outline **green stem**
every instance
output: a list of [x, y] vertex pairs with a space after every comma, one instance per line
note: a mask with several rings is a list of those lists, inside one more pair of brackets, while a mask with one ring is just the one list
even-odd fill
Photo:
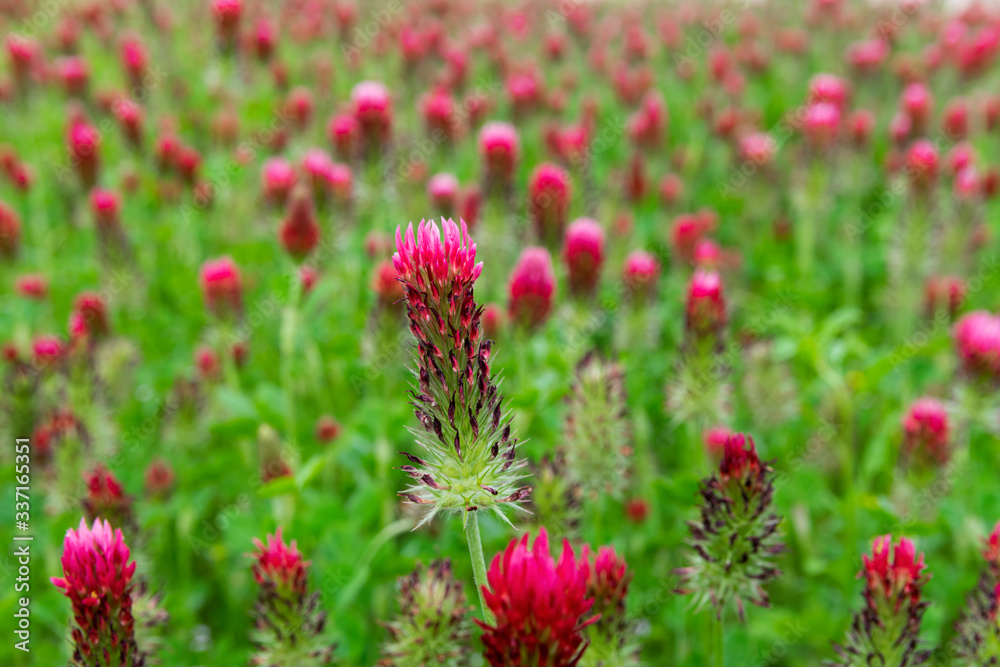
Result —
[[720, 614], [713, 619], [712, 624], [713, 642], [712, 642], [714, 657], [713, 663], [714, 667], [724, 667], [724, 622]]
[[289, 447], [297, 449], [295, 403], [293, 387], [292, 359], [294, 352], [295, 330], [297, 322], [297, 307], [301, 292], [301, 281], [297, 273], [292, 284], [288, 303], [283, 312], [280, 340], [280, 355], [282, 386], [285, 394], [286, 406], [286, 436]]
[[486, 576], [486, 567], [483, 550], [478, 519], [478, 513], [472, 513], [465, 526], [465, 531], [469, 546], [470, 556], [472, 563], [475, 584], [482, 610], [484, 620], [491, 625], [495, 623], [493, 615], [486, 605], [483, 590], [487, 583]]

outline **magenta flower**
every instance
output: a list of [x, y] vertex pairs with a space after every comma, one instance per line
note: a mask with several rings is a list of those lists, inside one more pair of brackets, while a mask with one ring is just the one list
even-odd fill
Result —
[[591, 295], [596, 288], [604, 259], [605, 234], [599, 222], [589, 218], [578, 218], [567, 227], [562, 254], [568, 270], [570, 287], [575, 294]]
[[660, 265], [657, 259], [650, 253], [643, 251], [633, 251], [626, 259], [623, 271], [623, 278], [625, 286], [632, 295], [642, 298], [652, 296], [656, 290], [656, 284], [659, 278], [660, 270]]
[[711, 603], [720, 619], [724, 609], [734, 606], [741, 620], [745, 619], [745, 601], [764, 607], [769, 606], [769, 599], [763, 585], [781, 574], [774, 564], [774, 558], [785, 550], [778, 531], [782, 519], [772, 511], [774, 470], [759, 459], [753, 439], [741, 433], [733, 433], [726, 440], [717, 473], [702, 481], [700, 492], [702, 503], [699, 520], [688, 522], [691, 543], [690, 565], [677, 571], [683, 580], [679, 593], [694, 594], [693, 603], [697, 611]]
[[371, 151], [378, 151], [382, 149], [389, 138], [391, 132], [393, 117], [391, 98], [388, 88], [382, 82], [370, 81], [362, 81], [353, 88], [351, 94], [351, 100], [354, 118], [365, 140], [367, 149]]
[[99, 168], [99, 147], [101, 143], [101, 134], [85, 117], [81, 111], [71, 119], [67, 139], [70, 160], [78, 175], [82, 184], [87, 188], [92, 188], [97, 180]]
[[694, 274], [689, 284], [686, 305], [686, 330], [697, 338], [712, 334], [718, 334], [726, 322], [726, 309], [721, 280], [718, 273], [699, 269]]
[[0, 256], [10, 258], [16, 255], [20, 245], [21, 229], [21, 223], [18, 214], [12, 209], [0, 201]]
[[555, 277], [550, 255], [547, 249], [540, 247], [527, 247], [522, 253], [509, 279], [508, 288], [509, 299], [508, 310], [511, 319], [529, 326], [538, 326], [547, 319], [552, 307], [552, 302], [556, 287]]
[[423, 429], [413, 431], [423, 451], [420, 456], [405, 454], [410, 463], [400, 468], [414, 480], [402, 495], [411, 502], [428, 506], [422, 524], [441, 511], [462, 511], [464, 524], [470, 512], [489, 509], [508, 522], [502, 508], [515, 506], [529, 494], [530, 487], [518, 487], [524, 462], [516, 458], [517, 438], [511, 435], [510, 416], [503, 411], [503, 399], [490, 375], [492, 341], [483, 338], [482, 309], [474, 298], [473, 286], [483, 267], [475, 261], [476, 248], [463, 221], [460, 226], [449, 220], [443, 220], [440, 229], [433, 221], [420, 223], [415, 238], [412, 223], [404, 236], [398, 228], [393, 265], [402, 284], [411, 331], [417, 340], [415, 372], [418, 382], [414, 396], [415, 414]]
[[307, 576], [306, 571], [310, 563], [304, 560], [297, 548], [295, 540], [286, 545], [282, 537], [282, 530], [279, 526], [274, 535], [266, 535], [266, 544], [254, 537], [253, 542], [257, 550], [254, 554], [253, 575], [258, 584], [272, 586], [279, 591], [297, 596], [305, 596], [307, 587]]
[[239, 314], [242, 310], [242, 279], [238, 268], [230, 257], [223, 257], [218, 259], [205, 262], [201, 267], [200, 278], [201, 287], [207, 307], [212, 311], [218, 314], [224, 314], [230, 312]]
[[299, 186], [292, 193], [287, 215], [279, 230], [279, 238], [288, 253], [296, 260], [301, 260], [310, 253], [319, 241], [320, 229], [316, 219], [312, 198], [306, 186]]
[[310, 594], [307, 579], [307, 569], [311, 563], [303, 558], [294, 540], [286, 544], [280, 526], [274, 534], [266, 536], [266, 543], [254, 538], [255, 553], [249, 554], [253, 560], [252, 571], [255, 579], [261, 588], [255, 607], [257, 623], [253, 638], [257, 646], [256, 653], [251, 660], [252, 665], [294, 665], [304, 667], [315, 667], [332, 664], [335, 645], [326, 638], [326, 614], [318, 603], [318, 594]]
[[1000, 318], [986, 311], [976, 311], [961, 318], [954, 328], [954, 337], [960, 362], [964, 371], [972, 377], [996, 381], [1000, 378]]
[[933, 186], [937, 179], [939, 164], [939, 155], [933, 144], [929, 140], [922, 139], [913, 143], [907, 152], [905, 166], [908, 178], [915, 190], [922, 192], [927, 190]]
[[486, 602], [496, 618], [495, 627], [475, 619], [483, 630], [482, 641], [486, 648], [485, 657], [490, 667], [508, 667], [516, 665], [527, 667], [575, 667], [587, 646], [583, 633], [584, 628], [598, 620], [594, 615], [585, 618], [595, 602], [588, 595], [589, 566], [586, 558], [577, 559], [568, 541], [564, 541], [560, 558], [556, 562], [550, 554], [548, 536], [542, 527], [532, 547], [528, 546], [529, 534], [511, 541], [505, 551], [494, 558], [487, 575], [489, 586], [482, 587]]
[[268, 201], [280, 205], [284, 204], [296, 182], [296, 174], [291, 164], [283, 158], [277, 157], [268, 159], [264, 162], [262, 174], [262, 185], [265, 197]]
[[921, 132], [925, 129], [933, 108], [933, 103], [930, 91], [924, 83], [914, 82], [907, 85], [902, 94], [901, 101], [902, 109], [910, 119], [916, 132]]
[[816, 102], [809, 105], [806, 110], [803, 125], [803, 131], [806, 137], [813, 146], [820, 149], [828, 148], [836, 139], [840, 129], [841, 113], [837, 106], [828, 102]]
[[924, 397], [919, 399], [912, 404], [902, 420], [904, 435], [904, 449], [909, 455], [919, 454], [940, 463], [946, 463], [950, 455], [949, 446], [950, 434], [948, 414], [944, 406], [933, 398]]
[[929, 577], [924, 573], [925, 567], [922, 554], [917, 558], [913, 542], [903, 537], [893, 548], [891, 535], [885, 535], [875, 539], [871, 555], [863, 555], [863, 567], [857, 578], [865, 578], [865, 607], [856, 613], [845, 644], [835, 646], [841, 660], [838, 665], [849, 667], [877, 664], [894, 665], [905, 667], [923, 664], [931, 653], [920, 648], [920, 625], [927, 604], [921, 601], [922, 588]]
[[457, 203], [458, 193], [460, 185], [457, 177], [450, 173], [438, 173], [430, 178], [427, 185], [427, 192], [434, 208], [442, 215], [450, 216], [455, 210]]
[[77, 530], [68, 530], [64, 541], [62, 560], [63, 576], [52, 578], [51, 582], [71, 600], [74, 618], [72, 634], [74, 645], [74, 660], [80, 664], [113, 664], [131, 667], [142, 665], [145, 657], [139, 651], [135, 641], [134, 626], [135, 620], [132, 614], [132, 580], [136, 565], [129, 562], [130, 552], [119, 529], [112, 531], [111, 524], [96, 518], [91, 529], [82, 518]]
[[830, 103], [842, 111], [844, 108], [849, 96], [848, 86], [844, 80], [834, 75], [826, 73], [820, 73], [813, 77], [809, 85], [809, 103]]
[[518, 132], [512, 125], [501, 122], [488, 122], [481, 128], [479, 135], [479, 149], [483, 159], [488, 183], [496, 187], [508, 187], [513, 177], [514, 169], [520, 156], [520, 145]]
[[565, 226], [572, 189], [568, 173], [560, 167], [548, 163], [538, 166], [534, 171], [528, 184], [529, 196], [529, 209], [539, 238], [548, 243], [561, 240]]

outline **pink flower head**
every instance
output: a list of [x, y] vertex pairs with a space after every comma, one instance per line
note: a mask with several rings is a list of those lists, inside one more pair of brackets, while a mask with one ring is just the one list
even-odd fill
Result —
[[112, 530], [111, 524], [96, 518], [90, 528], [82, 518], [78, 528], [68, 530], [63, 545], [62, 564], [63, 576], [51, 578], [52, 584], [61, 589], [72, 604], [74, 623], [72, 634], [76, 653], [97, 663], [100, 655], [107, 655], [111, 652], [125, 664], [141, 664], [142, 659], [135, 642], [132, 609], [132, 579], [136, 566], [135, 562], [129, 562], [130, 552], [119, 529]]
[[678, 200], [683, 191], [683, 181], [677, 174], [671, 173], [667, 173], [661, 179], [659, 185], [659, 192], [662, 203], [666, 206], [671, 206]]
[[830, 146], [838, 136], [841, 118], [840, 108], [830, 102], [816, 102], [809, 105], [805, 113], [803, 130], [808, 140], [815, 146], [822, 149]]
[[766, 132], [755, 132], [745, 136], [740, 140], [739, 147], [739, 151], [741, 159], [759, 166], [766, 164], [770, 161], [774, 154], [776, 149], [776, 143], [772, 137]]
[[396, 231], [396, 251], [391, 259], [400, 279], [415, 286], [419, 290], [429, 289], [441, 299], [447, 300], [458, 285], [470, 285], [481, 275], [482, 263], [475, 263], [476, 245], [471, 238], [464, 220], [457, 224], [450, 219], [442, 219], [440, 228], [433, 220], [420, 222], [415, 237], [412, 222], [408, 227], [404, 236], [399, 226]]
[[39, 366], [44, 367], [57, 362], [62, 358], [64, 351], [64, 346], [61, 340], [54, 336], [43, 335], [35, 338], [32, 345], [34, 361]]
[[243, 5], [242, 0], [213, 0], [212, 5], [212, 10], [220, 37], [226, 46], [231, 46], [235, 36], [243, 11]]
[[855, 146], [863, 146], [867, 144], [870, 138], [876, 119], [874, 113], [866, 109], [860, 109], [851, 114], [848, 120], [848, 128], [850, 133], [851, 139]]
[[885, 61], [889, 53], [889, 45], [883, 38], [874, 38], [867, 40], [853, 43], [848, 47], [847, 59], [852, 68], [860, 72], [872, 72], [877, 70]]
[[877, 607], [880, 600], [890, 600], [895, 602], [898, 597], [914, 602], [919, 602], [922, 584], [927, 580], [922, 576], [925, 569], [923, 554], [917, 557], [913, 542], [902, 537], [893, 550], [892, 535], [884, 535], [875, 539], [871, 555], [863, 555], [863, 570], [857, 575], [866, 579], [866, 598], [873, 609]]
[[[619, 556], [611, 546], [602, 546], [593, 557], [588, 574], [587, 589], [587, 596], [593, 599], [592, 611], [598, 616], [598, 628], [617, 630], [614, 626], [625, 620], [625, 601], [632, 575], [628, 570], [625, 559]], [[586, 544], [581, 551], [581, 561], [591, 561], [591, 552]]]
[[689, 284], [686, 305], [686, 326], [688, 331], [697, 335], [701, 335], [718, 332], [726, 322], [725, 301], [723, 295], [721, 278], [717, 272], [699, 269], [694, 274]]
[[698, 243], [702, 239], [706, 229], [701, 217], [697, 214], [691, 213], [684, 213], [674, 219], [671, 229], [671, 242], [675, 253], [687, 262], [693, 261], [695, 249]]
[[254, 537], [253, 543], [257, 551], [250, 555], [254, 558], [253, 571], [256, 582], [263, 586], [272, 586], [280, 593], [300, 598], [307, 593], [307, 569], [311, 562], [304, 560], [297, 548], [296, 541], [292, 540], [290, 544], [286, 544], [282, 536], [282, 530], [280, 526], [273, 535], [266, 535], [266, 544]]
[[388, 89], [383, 83], [374, 81], [362, 81], [353, 88], [351, 94], [351, 99], [353, 114], [356, 121], [371, 149], [380, 149], [388, 139], [391, 131], [392, 121], [392, 114], [391, 97]]
[[524, 249], [511, 275], [508, 285], [509, 303], [508, 308], [510, 316], [513, 320], [535, 327], [545, 321], [551, 309], [556, 284], [552, 261], [547, 249], [540, 247], [529, 247]]
[[955, 145], [947, 155], [947, 159], [948, 165], [952, 172], [957, 173], [975, 165], [975, 155], [973, 147], [967, 142], [962, 142]]
[[983, 555], [988, 562], [996, 566], [1000, 566], [1000, 523], [999, 521], [985, 541], [986, 548]]
[[920, 132], [925, 128], [933, 108], [932, 96], [926, 85], [920, 82], [909, 83], [902, 93], [901, 104], [903, 109], [911, 119], [916, 130]]
[[537, 106], [540, 100], [541, 86], [535, 69], [529, 69], [522, 72], [515, 72], [506, 79], [505, 84], [506, 93], [516, 116], [521, 116], [529, 112]]
[[99, 164], [98, 150], [101, 143], [101, 136], [97, 129], [83, 118], [78, 118], [71, 123], [67, 139], [71, 161], [84, 185], [89, 188], [96, 183]]
[[813, 77], [809, 86], [809, 103], [828, 103], [833, 105], [839, 110], [844, 110], [849, 94], [847, 84], [842, 78], [826, 73], [821, 73]]
[[547, 240], [560, 239], [565, 226], [571, 192], [571, 185], [568, 173], [556, 165], [545, 163], [537, 167], [533, 173], [528, 185], [530, 210], [539, 237]]
[[967, 102], [963, 99], [958, 98], [950, 101], [945, 108], [942, 121], [944, 130], [947, 136], [952, 139], [963, 139], [967, 137], [969, 129], [969, 112]]
[[88, 514], [96, 517], [121, 516], [123, 510], [127, 511], [131, 501], [125, 494], [123, 486], [107, 467], [99, 463], [93, 468], [85, 472], [83, 477], [87, 490], [84, 504]]
[[443, 215], [450, 216], [456, 208], [458, 193], [460, 185], [456, 175], [449, 173], [438, 173], [430, 178], [427, 185], [427, 192], [435, 209]]
[[939, 165], [939, 155], [933, 144], [929, 140], [921, 139], [911, 145], [906, 156], [906, 169], [908, 177], [913, 187], [919, 191], [925, 191], [936, 182]]
[[719, 246], [715, 242], [710, 239], [701, 239], [696, 245], [694, 251], [694, 266], [705, 269], [714, 269], [718, 267], [722, 259], [722, 252]]
[[312, 92], [309, 88], [298, 86], [291, 90], [285, 102], [285, 113], [292, 118], [297, 129], [301, 131], [309, 124], [313, 114], [315, 103]]
[[208, 308], [217, 313], [223, 313], [230, 310], [239, 314], [242, 308], [242, 279], [238, 268], [233, 260], [229, 257], [223, 257], [218, 259], [206, 261], [201, 267], [200, 278], [201, 288]]
[[0, 256], [11, 257], [17, 253], [21, 234], [21, 225], [19, 216], [13, 209], [0, 202]]
[[654, 295], [660, 272], [660, 262], [651, 254], [641, 250], [635, 250], [627, 256], [623, 269], [623, 281], [628, 292], [637, 297], [644, 298]]
[[257, 20], [253, 31], [254, 49], [259, 60], [266, 62], [270, 60], [273, 53], [275, 44], [277, 40], [276, 30], [274, 24], [264, 16]]
[[479, 148], [486, 167], [487, 177], [499, 184], [508, 184], [513, 175], [514, 168], [519, 158], [520, 148], [519, 136], [517, 130], [511, 124], [500, 122], [488, 122], [481, 128], [479, 135]]
[[48, 294], [48, 282], [42, 274], [25, 274], [17, 277], [15, 283], [15, 289], [19, 295], [32, 300], [43, 300]]
[[290, 162], [280, 157], [273, 157], [264, 162], [262, 174], [262, 182], [265, 198], [277, 204], [284, 204], [296, 182], [296, 174]]
[[730, 429], [724, 426], [716, 426], [707, 430], [704, 434], [704, 443], [709, 456], [716, 461], [721, 461], [724, 455], [726, 444], [734, 434]]
[[343, 160], [350, 160], [354, 153], [360, 129], [358, 122], [352, 114], [339, 114], [330, 119], [327, 129], [327, 134], [339, 158]]
[[286, 217], [279, 230], [279, 238], [288, 253], [296, 260], [300, 260], [310, 253], [319, 241], [320, 229], [316, 219], [312, 198], [306, 186], [300, 186], [293, 191]]
[[596, 288], [604, 258], [605, 237], [603, 229], [597, 221], [589, 218], [578, 218], [567, 227], [563, 249], [563, 258], [567, 266], [571, 290], [576, 293], [585, 294], [592, 294]]
[[143, 43], [137, 37], [128, 37], [122, 41], [119, 52], [121, 61], [128, 75], [130, 84], [134, 87], [140, 85], [147, 68], [149, 59], [148, 53]]
[[135, 563], [129, 563], [130, 553], [119, 529], [113, 530], [107, 521], [95, 520], [90, 529], [82, 518], [77, 530], [69, 529], [64, 540], [62, 561], [63, 577], [51, 579], [52, 583], [74, 601], [74, 605], [93, 608], [112, 600], [119, 601], [128, 596]]
[[974, 167], [970, 166], [962, 169], [955, 174], [953, 185], [953, 192], [957, 201], [968, 201], [973, 199], [980, 193], [981, 187], [981, 183], [978, 170]]
[[85, 325], [88, 335], [97, 338], [105, 336], [109, 330], [109, 326], [107, 310], [107, 305], [103, 297], [99, 294], [91, 292], [84, 292], [77, 296], [74, 307]]
[[80, 97], [85, 96], [89, 82], [90, 72], [89, 67], [85, 59], [80, 56], [67, 56], [56, 61], [55, 66], [57, 74], [64, 89], [69, 95]]
[[941, 403], [932, 398], [925, 397], [919, 399], [912, 404], [902, 420], [904, 435], [904, 447], [911, 454], [918, 452], [928, 455], [939, 463], [947, 462], [949, 455], [949, 421], [947, 411]]
[[761, 462], [756, 451], [753, 438], [742, 433], [734, 433], [728, 437], [724, 445], [722, 458], [719, 464], [719, 471], [721, 479], [725, 482], [731, 479], [742, 480], [747, 473], [755, 472], [761, 468]]
[[117, 230], [120, 226], [120, 215], [121, 203], [119, 195], [111, 190], [96, 188], [91, 193], [90, 201], [92, 210], [97, 227], [108, 231]]
[[490, 626], [476, 619], [484, 631], [482, 640], [486, 648], [485, 657], [491, 667], [514, 665], [546, 665], [552, 667], [572, 667], [577, 664], [587, 645], [582, 632], [585, 627], [597, 621], [596, 617], [584, 618], [595, 602], [586, 596], [590, 568], [585, 558], [577, 559], [568, 541], [564, 541], [560, 558], [556, 562], [550, 554], [548, 535], [542, 527], [532, 547], [528, 546], [529, 534], [511, 541], [505, 551], [494, 558], [487, 574], [488, 586], [482, 586], [486, 604], [496, 617], [496, 626]]
[[954, 333], [959, 359], [963, 368], [969, 375], [996, 380], [1000, 379], [1000, 318], [986, 311], [975, 311], [964, 316], [955, 326]]
[[436, 88], [421, 99], [420, 107], [424, 120], [425, 128], [432, 139], [453, 139], [458, 129], [458, 118], [456, 114], [455, 101], [451, 94], [444, 88]]

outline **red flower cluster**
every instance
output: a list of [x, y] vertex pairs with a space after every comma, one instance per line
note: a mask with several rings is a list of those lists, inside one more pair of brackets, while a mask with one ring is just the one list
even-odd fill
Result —
[[949, 457], [949, 421], [947, 411], [941, 403], [932, 398], [923, 397], [913, 403], [902, 420], [904, 432], [904, 448], [910, 454], [920, 453], [939, 463], [946, 463]]
[[130, 552], [119, 529], [113, 531], [109, 522], [95, 519], [90, 529], [82, 518], [77, 530], [68, 530], [64, 541], [62, 560], [63, 576], [50, 579], [52, 583], [63, 591], [72, 603], [75, 626], [71, 634], [75, 645], [74, 659], [83, 664], [105, 663], [127, 665], [142, 664], [142, 658], [136, 645], [134, 634], [134, 618], [132, 614], [132, 579], [136, 566], [135, 562], [129, 562]]
[[579, 218], [568, 226], [563, 247], [563, 258], [568, 269], [570, 288], [576, 294], [592, 295], [596, 288], [604, 258], [605, 235], [602, 226], [596, 221], [589, 218]]
[[307, 589], [307, 569], [311, 562], [304, 560], [293, 539], [288, 545], [283, 539], [280, 526], [274, 534], [266, 535], [266, 544], [254, 537], [253, 543], [258, 551], [251, 555], [254, 559], [253, 572], [256, 582], [263, 586], [272, 586], [283, 594], [291, 594], [297, 597], [305, 596]]
[[[495, 627], [475, 619], [484, 631], [482, 640], [486, 648], [485, 657], [491, 667], [573, 667], [577, 665], [586, 647], [582, 630], [599, 619], [595, 616], [585, 618], [595, 602], [588, 595], [589, 567], [586, 557], [577, 558], [568, 542], [564, 541], [560, 559], [556, 561], [551, 557], [547, 532], [543, 527], [530, 548], [528, 534], [511, 542], [503, 553], [494, 557], [487, 575], [489, 586], [482, 587], [486, 603], [496, 618]], [[609, 583], [613, 568], [606, 574], [604, 581]]]
[[522, 253], [511, 275], [508, 286], [509, 302], [508, 308], [511, 319], [530, 326], [537, 326], [546, 320], [551, 310], [556, 286], [553, 267], [549, 253], [544, 247], [527, 247]]

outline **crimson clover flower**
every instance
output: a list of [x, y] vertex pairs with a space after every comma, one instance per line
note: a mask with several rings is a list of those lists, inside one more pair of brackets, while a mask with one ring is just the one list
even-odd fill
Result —
[[506, 505], [515, 505], [529, 495], [530, 487], [518, 486], [525, 463], [515, 457], [517, 438], [511, 435], [511, 415], [503, 409], [503, 399], [490, 372], [492, 341], [484, 338], [481, 325], [483, 308], [475, 301], [473, 286], [483, 267], [475, 262], [476, 247], [465, 227], [445, 218], [440, 227], [433, 221], [420, 223], [415, 234], [411, 223], [405, 234], [398, 228], [393, 263], [404, 292], [410, 329], [416, 340], [414, 375], [418, 378], [412, 400], [421, 429], [410, 429], [422, 449], [419, 455], [404, 453], [410, 463], [400, 468], [414, 480], [402, 495], [411, 502], [428, 506], [421, 526], [441, 511], [472, 511], [489, 509], [509, 523], [501, 508]]
[[770, 606], [763, 585], [781, 574], [773, 563], [773, 558], [784, 551], [779, 532], [780, 518], [771, 511], [774, 489], [772, 468], [760, 461], [752, 438], [741, 433], [734, 433], [727, 439], [717, 473], [702, 482], [700, 491], [703, 501], [699, 521], [688, 522], [691, 546], [690, 565], [677, 571], [683, 582], [677, 592], [694, 595], [694, 609], [699, 610], [711, 603], [720, 618], [726, 608], [734, 606], [741, 619], [745, 619], [745, 600], [762, 607]]
[[62, 560], [63, 576], [52, 578], [51, 582], [71, 600], [74, 619], [72, 634], [74, 646], [72, 665], [82, 667], [98, 667], [104, 665], [119, 665], [123, 667], [137, 667], [144, 663], [145, 656], [139, 651], [135, 639], [135, 621], [132, 611], [132, 580], [136, 566], [135, 562], [129, 562], [130, 552], [119, 529], [112, 530], [111, 524], [96, 518], [90, 528], [82, 518], [78, 528], [68, 530], [64, 541]]
[[588, 615], [594, 603], [588, 592], [590, 566], [586, 557], [577, 558], [567, 540], [563, 542], [563, 549], [558, 561], [551, 557], [547, 532], [543, 527], [530, 548], [528, 534], [511, 541], [504, 552], [494, 557], [487, 575], [489, 586], [482, 587], [486, 603], [496, 617], [494, 627], [476, 618], [476, 623], [482, 627], [486, 661], [492, 667], [573, 667], [578, 664], [587, 646], [583, 629], [599, 620], [597, 616]]
[[929, 577], [925, 574], [924, 555], [917, 556], [913, 542], [902, 537], [894, 547], [891, 535], [885, 535], [875, 539], [871, 554], [862, 556], [863, 566], [857, 577], [865, 579], [864, 597], [865, 604], [862, 610], [856, 613], [844, 644], [835, 646], [841, 660], [835, 664], [841, 667], [859, 667], [878, 664], [908, 667], [921, 664], [930, 656], [930, 652], [920, 648], [919, 634], [921, 622], [927, 603], [921, 600], [922, 588]]
[[307, 579], [307, 569], [311, 562], [304, 559], [294, 540], [286, 544], [280, 526], [273, 535], [267, 535], [265, 543], [256, 538], [252, 541], [257, 550], [250, 555], [253, 559], [252, 572], [261, 589], [255, 606], [256, 626], [253, 637], [258, 649], [251, 659], [251, 664], [263, 666], [280, 665], [295, 665], [299, 667], [315, 667], [332, 664], [335, 645], [325, 638], [326, 614], [321, 608], [318, 592], [310, 594]]

